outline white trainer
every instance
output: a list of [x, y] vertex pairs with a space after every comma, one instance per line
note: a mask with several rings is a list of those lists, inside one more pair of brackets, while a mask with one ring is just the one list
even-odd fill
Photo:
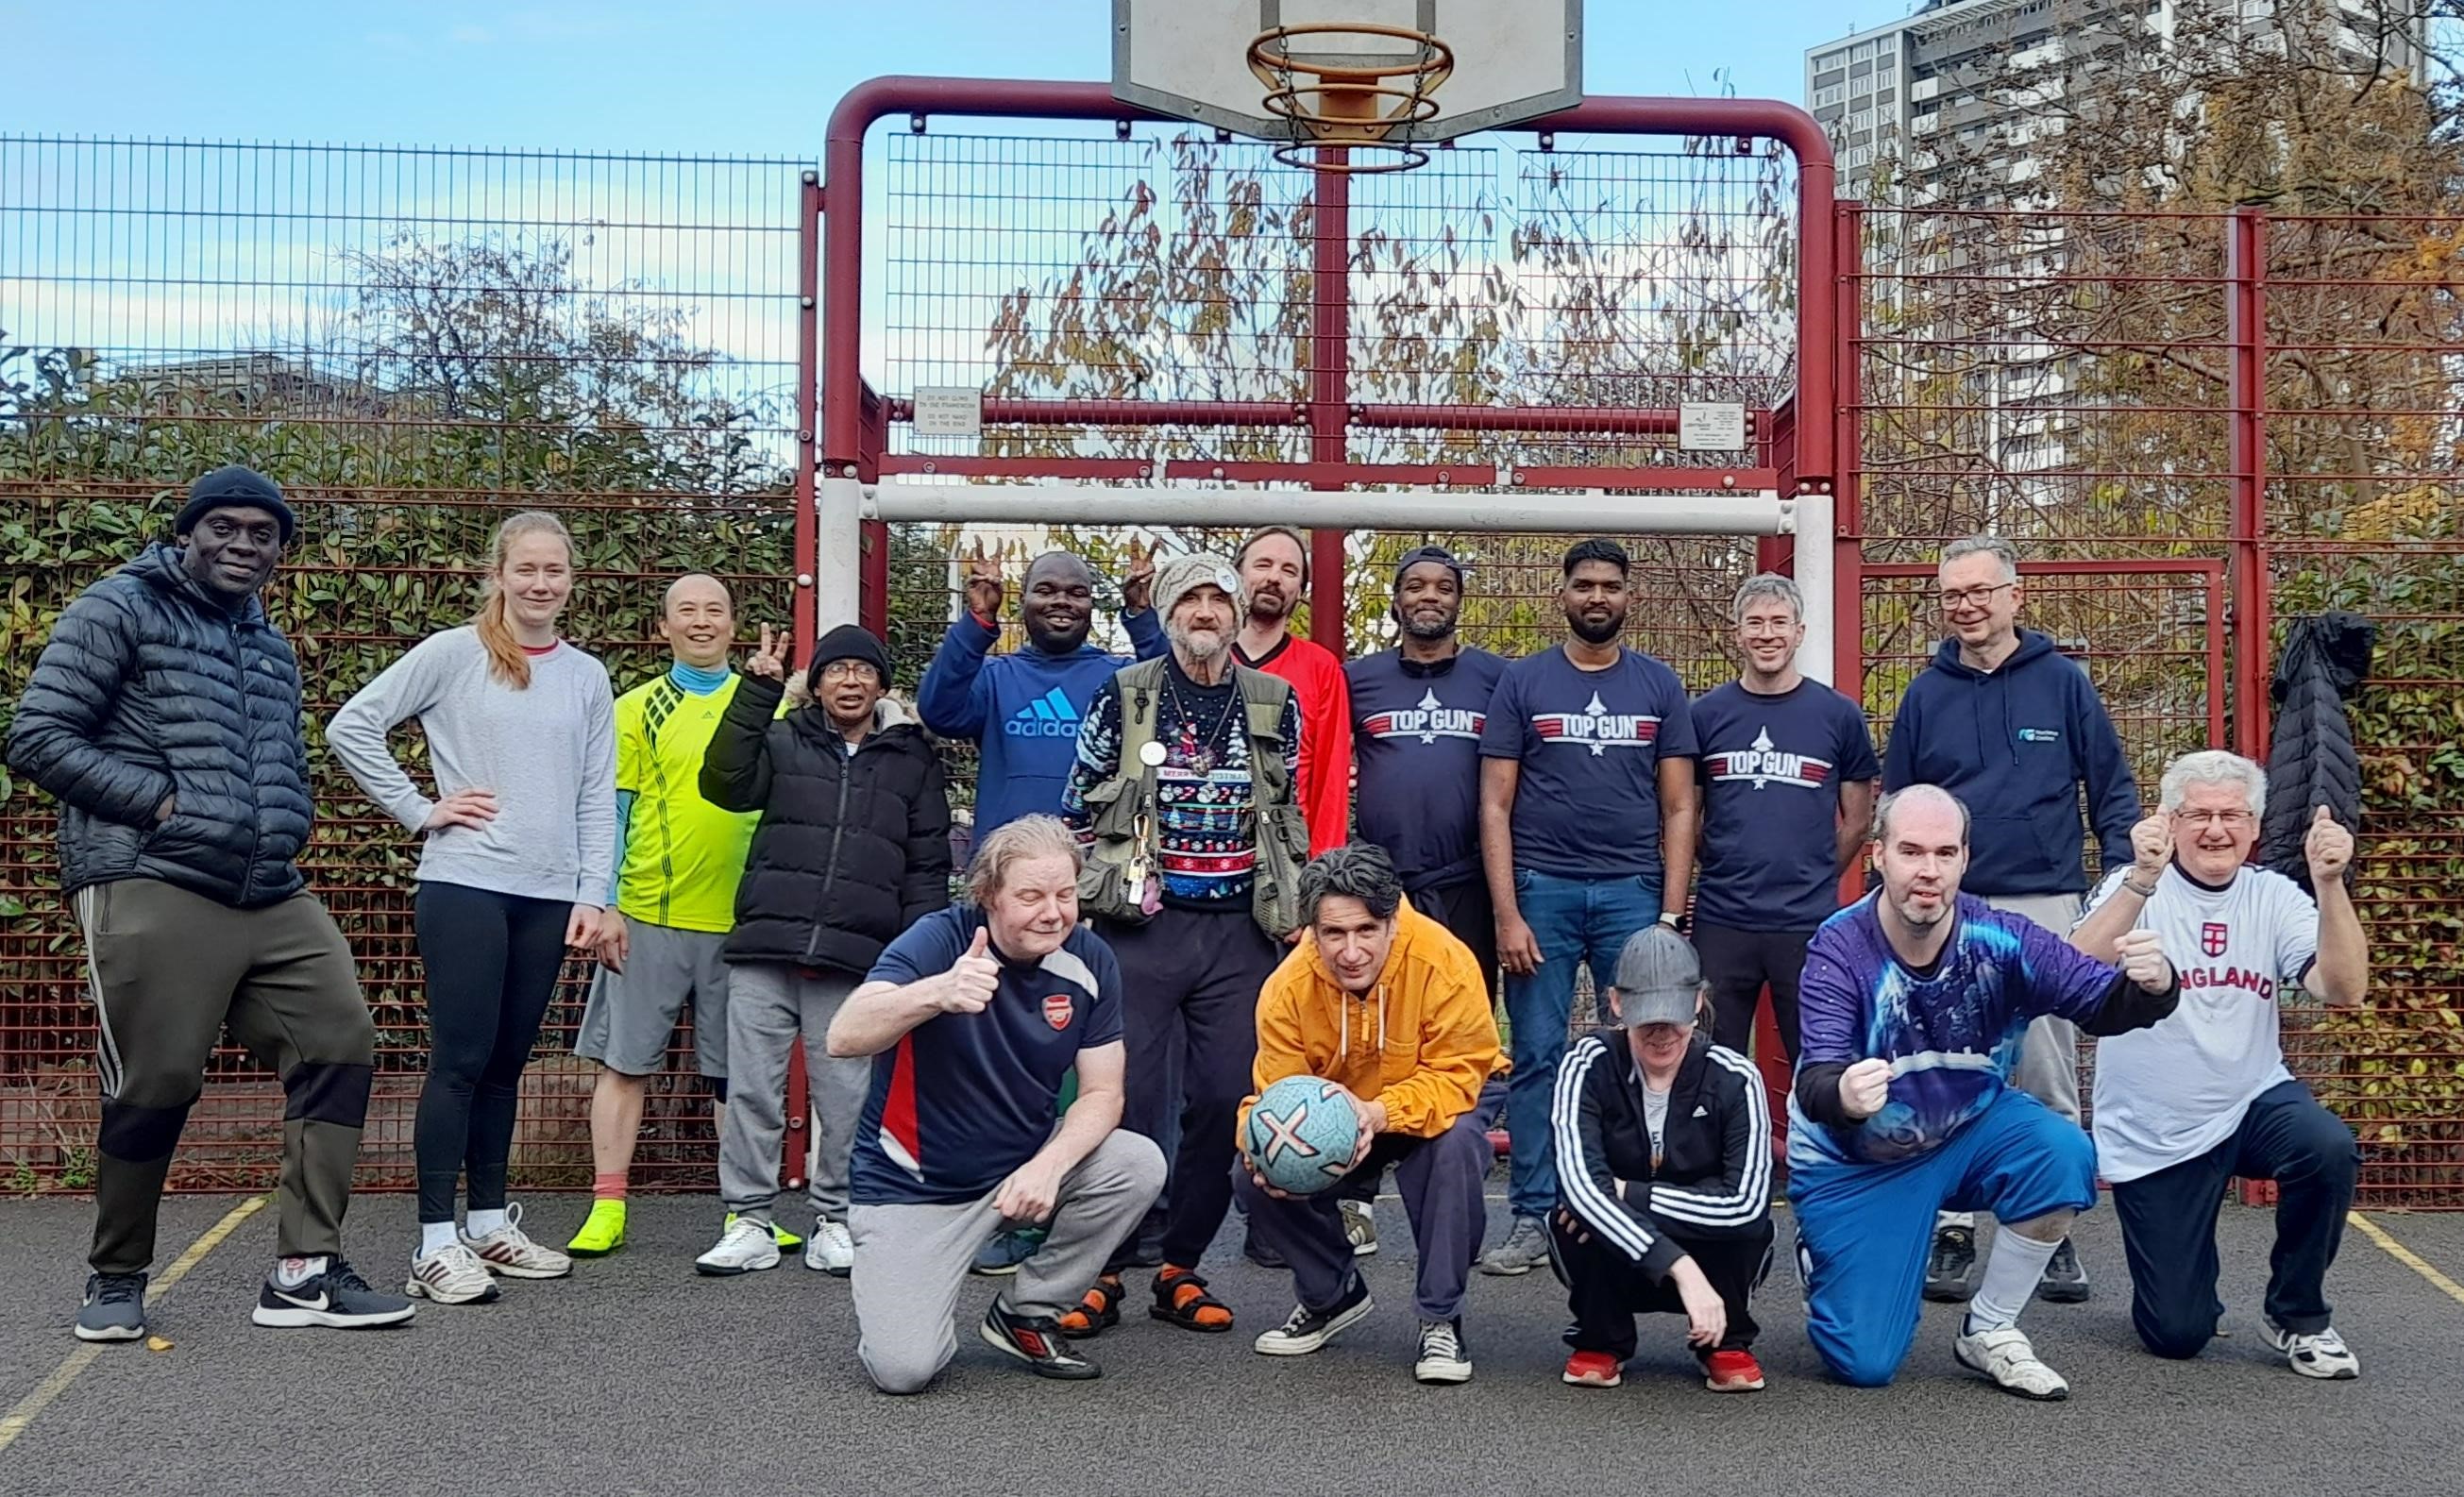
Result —
[[2264, 1337], [2273, 1348], [2285, 1354], [2292, 1371], [2307, 1377], [2328, 1380], [2347, 1380], [2359, 1377], [2359, 1359], [2349, 1351], [2332, 1325], [2313, 1334], [2290, 1331], [2270, 1319], [2265, 1321]]
[[1997, 1386], [2016, 1396], [2039, 1401], [2066, 1400], [2069, 1392], [2066, 1380], [2036, 1357], [2029, 1337], [2014, 1326], [1960, 1334], [1954, 1344], [1954, 1356], [1961, 1364], [1984, 1375]]
[[849, 1277], [854, 1260], [854, 1251], [850, 1234], [845, 1222], [824, 1219], [817, 1222], [815, 1231], [805, 1244], [804, 1261], [806, 1268], [841, 1277]]
[[733, 1276], [778, 1267], [781, 1260], [772, 1226], [766, 1222], [739, 1217], [731, 1222], [715, 1246], [695, 1260], [695, 1272], [707, 1276]]
[[567, 1254], [531, 1240], [521, 1228], [522, 1207], [517, 1203], [508, 1204], [505, 1224], [484, 1235], [474, 1236], [466, 1230], [457, 1234], [461, 1244], [485, 1264], [491, 1271], [507, 1277], [525, 1279], [551, 1279], [569, 1275], [574, 1260]]
[[1417, 1381], [1429, 1384], [1459, 1384], [1471, 1380], [1473, 1368], [1458, 1321], [1423, 1322], [1414, 1374]]
[[495, 1278], [474, 1253], [458, 1242], [430, 1253], [414, 1256], [406, 1287], [407, 1295], [448, 1305], [493, 1302], [500, 1293]]

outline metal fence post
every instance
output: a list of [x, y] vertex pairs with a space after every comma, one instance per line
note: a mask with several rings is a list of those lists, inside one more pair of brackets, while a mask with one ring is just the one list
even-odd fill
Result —
[[2229, 461], [2233, 490], [2231, 530], [2233, 670], [2233, 746], [2236, 752], [2264, 763], [2268, 749], [2271, 574], [2266, 544], [2267, 500], [2265, 213], [2245, 207], [2234, 211], [2227, 223], [2228, 336], [2232, 350], [2228, 367]]

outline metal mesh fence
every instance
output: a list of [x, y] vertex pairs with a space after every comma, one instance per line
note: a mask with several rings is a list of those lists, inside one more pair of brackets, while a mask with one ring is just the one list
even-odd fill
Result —
[[[491, 526], [513, 509], [553, 510], [576, 534], [581, 573], [564, 631], [605, 660], [621, 692], [666, 667], [653, 628], [664, 583], [688, 568], [716, 571], [736, 588], [747, 620], [787, 618], [800, 163], [11, 138], [0, 148], [0, 504], [9, 648], [0, 651], [0, 698], [13, 706], [55, 609], [149, 539], [163, 535], [187, 479], [225, 461], [248, 461], [283, 482], [302, 532], [266, 601], [301, 656], [320, 820], [304, 866], [353, 944], [381, 1041], [362, 1176], [371, 1185], [407, 1184], [412, 1108], [426, 1058], [423, 993], [408, 914], [415, 843], [324, 758], [320, 728], [334, 707], [425, 633], [468, 620]], [[54, 892], [51, 811], [24, 785], [0, 801], [0, 1187], [77, 1186], [90, 1177], [97, 1105], [80, 940]], [[559, 991], [521, 1097], [517, 1178], [533, 1186], [587, 1182], [587, 1068], [569, 1054], [585, 976], [576, 964]], [[225, 1190], [269, 1183], [278, 1152], [282, 1100], [275, 1079], [224, 1049], [188, 1128], [174, 1184]], [[667, 1080], [653, 1090], [640, 1174], [648, 1184], [703, 1183], [710, 1176], [709, 1111], [683, 1035]], [[396, 738], [418, 775], [415, 735]]]

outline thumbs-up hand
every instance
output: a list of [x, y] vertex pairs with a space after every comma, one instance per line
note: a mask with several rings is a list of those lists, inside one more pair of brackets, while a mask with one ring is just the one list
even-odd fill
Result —
[[2340, 877], [2351, 864], [2356, 849], [2352, 833], [2335, 821], [2328, 806], [2319, 804], [2304, 839], [2305, 859], [2314, 883]]
[[982, 1012], [993, 997], [1000, 980], [1000, 964], [989, 953], [988, 927], [978, 927], [971, 944], [944, 976], [940, 991], [935, 994], [935, 1006], [943, 1013], [973, 1014]]
[[2154, 931], [2139, 928], [2124, 932], [2115, 942], [2121, 971], [2142, 990], [2153, 994], [2163, 994], [2174, 980], [2174, 970], [2162, 951], [2160, 938]]

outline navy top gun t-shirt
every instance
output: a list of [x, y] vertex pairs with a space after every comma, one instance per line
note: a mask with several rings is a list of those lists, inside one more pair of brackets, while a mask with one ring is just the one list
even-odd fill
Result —
[[[852, 1155], [851, 1199], [857, 1204], [947, 1204], [972, 1201], [988, 1193], [1043, 1147], [1050, 1135], [1061, 1084], [1081, 1051], [1122, 1040], [1120, 974], [1111, 948], [1082, 922], [1057, 950], [1035, 964], [1002, 960], [1000, 982], [991, 1002], [979, 1014], [935, 1014], [877, 1056]], [[866, 980], [904, 984], [947, 972], [968, 948], [985, 916], [971, 906], [952, 906], [922, 918], [885, 949]]]
[[1662, 877], [1658, 767], [1662, 757], [1694, 758], [1697, 750], [1687, 693], [1674, 671], [1650, 655], [1625, 649], [1617, 662], [1595, 672], [1576, 667], [1560, 647], [1508, 664], [1490, 703], [1481, 743], [1482, 757], [1521, 761], [1511, 824], [1515, 866], [1553, 876], [1590, 881], [1623, 876]]
[[1806, 679], [1783, 693], [1759, 695], [1731, 681], [1707, 693], [1692, 706], [1705, 805], [1695, 912], [1698, 922], [1741, 931], [1812, 931], [1837, 909], [1837, 822], [1842, 783], [1877, 780], [1881, 772], [1864, 716], [1853, 702], [1828, 685]]

